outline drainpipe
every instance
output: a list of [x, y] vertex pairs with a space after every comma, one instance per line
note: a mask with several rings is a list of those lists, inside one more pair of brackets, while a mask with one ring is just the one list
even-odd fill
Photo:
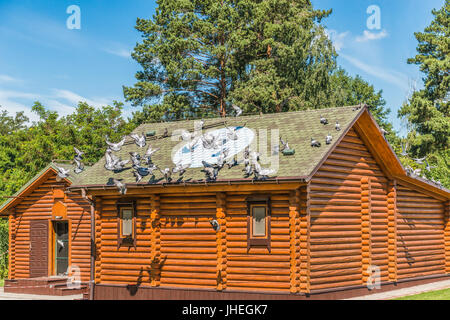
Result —
[[89, 300], [94, 300], [95, 275], [95, 200], [92, 200], [87, 197], [86, 193], [86, 189], [81, 189], [82, 193], [82, 197], [88, 202], [90, 206], [91, 222], [91, 248], [90, 267], [90, 271], [89, 292]]

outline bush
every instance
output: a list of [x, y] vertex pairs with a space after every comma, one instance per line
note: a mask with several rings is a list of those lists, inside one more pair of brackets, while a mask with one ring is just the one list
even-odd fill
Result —
[[0, 279], [6, 278], [8, 274], [8, 242], [9, 238], [8, 231], [8, 221], [5, 219], [0, 219]]

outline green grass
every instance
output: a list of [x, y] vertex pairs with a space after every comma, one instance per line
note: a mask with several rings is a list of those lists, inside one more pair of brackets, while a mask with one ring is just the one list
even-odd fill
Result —
[[4, 279], [0, 279], [0, 287], [3, 287], [4, 285]]
[[393, 300], [450, 300], [450, 289], [444, 289], [442, 290], [432, 291], [419, 294], [392, 299]]

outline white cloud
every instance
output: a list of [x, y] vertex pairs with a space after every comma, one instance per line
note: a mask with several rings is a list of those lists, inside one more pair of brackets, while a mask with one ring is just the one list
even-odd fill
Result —
[[124, 58], [128, 58], [127, 59], [131, 58], [131, 51], [123, 48], [113, 49], [109, 48], [105, 48], [104, 51], [111, 54]]
[[0, 74], [0, 83], [16, 83], [22, 81], [18, 79], [5, 74]]
[[90, 99], [79, 95], [71, 91], [62, 89], [53, 89], [54, 97], [55, 98], [63, 99], [64, 100], [68, 102], [72, 105], [75, 106], [81, 101], [81, 102], [85, 102], [95, 107], [100, 107], [111, 103], [111, 100], [104, 98]]
[[350, 32], [348, 31], [343, 32], [339, 33], [339, 32], [333, 29], [325, 29], [325, 32], [328, 37], [332, 42], [334, 46], [336, 51], [340, 51], [341, 49], [345, 47], [344, 40]]
[[17, 112], [24, 111], [25, 115], [29, 117], [31, 121], [37, 121], [39, 117], [30, 110], [35, 101], [39, 101], [51, 110], [57, 111], [60, 116], [64, 116], [74, 112], [75, 108], [80, 101], [84, 101], [97, 108], [112, 103], [112, 99], [102, 98], [97, 98], [89, 99], [68, 90], [58, 89], [54, 89], [51, 94], [38, 94], [27, 92], [8, 90], [0, 90], [0, 110], [7, 110], [10, 114], [14, 114]]
[[404, 74], [396, 71], [390, 70], [385, 69], [379, 66], [368, 64], [350, 56], [341, 53], [340, 56], [346, 60], [354, 66], [359, 69], [370, 75], [392, 84], [406, 91], [408, 90], [408, 77]]
[[357, 36], [355, 40], [358, 42], [364, 42], [373, 40], [377, 40], [382, 39], [388, 36], [388, 34], [386, 30], [384, 28], [382, 31], [377, 33], [368, 31], [369, 30], [364, 30], [363, 35], [361, 36]]

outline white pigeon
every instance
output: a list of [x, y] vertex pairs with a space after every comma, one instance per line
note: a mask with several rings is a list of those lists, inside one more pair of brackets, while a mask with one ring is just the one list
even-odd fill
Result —
[[74, 160], [76, 164], [76, 168], [75, 166], [74, 172], [77, 174], [81, 173], [84, 169], [84, 165], [82, 164], [81, 160], [80, 160], [76, 157], [75, 156]]
[[119, 179], [113, 178], [114, 185], [118, 188], [119, 192], [123, 195], [126, 194], [127, 190], [126, 186], [120, 181], [123, 179]]
[[106, 140], [106, 142], [109, 147], [112, 151], [120, 151], [122, 147], [125, 142], [125, 137], [123, 137], [123, 138], [120, 142], [116, 143], [112, 143], [108, 141], [108, 137]]
[[147, 165], [151, 163], [152, 162], [151, 159], [152, 155], [159, 150], [161, 149], [159, 148], [152, 148], [152, 147], [150, 144], [144, 156], [144, 160], [145, 159]]
[[236, 113], [235, 117], [236, 116], [237, 117], [241, 115], [242, 113], [242, 109], [236, 105], [234, 104], [232, 104], [232, 107]]
[[57, 171], [57, 176], [58, 180], [64, 179], [68, 177], [69, 177], [70, 173], [69, 175], [70, 170], [67, 170], [61, 167], [59, 167], [55, 165], [56, 168], [58, 172]]
[[75, 159], [76, 157], [78, 160], [82, 160], [83, 158], [84, 152], [83, 152], [77, 148], [75, 147], [73, 147], [73, 148], [76, 153]]
[[332, 140], [332, 137], [329, 133], [326, 137], [326, 144], [331, 144]]
[[137, 134], [130, 134], [130, 136], [135, 142], [135, 144], [142, 148], [143, 147], [146, 145], [146, 137], [144, 133], [143, 132], [140, 136]]

